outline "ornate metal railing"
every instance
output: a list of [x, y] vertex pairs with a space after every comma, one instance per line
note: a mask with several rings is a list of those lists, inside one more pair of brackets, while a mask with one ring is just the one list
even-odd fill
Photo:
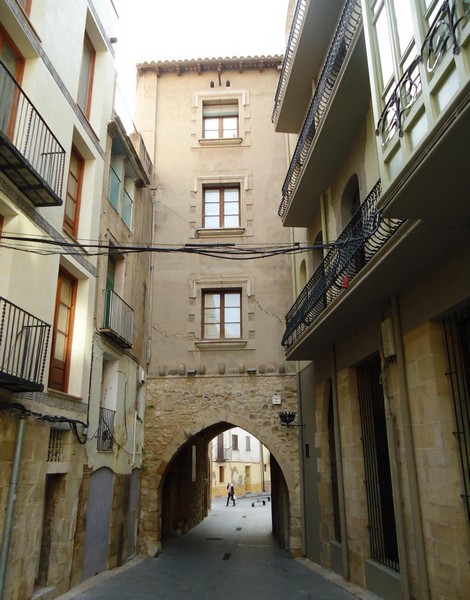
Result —
[[399, 137], [403, 137], [403, 123], [406, 115], [416, 100], [421, 90], [421, 80], [419, 70], [420, 57], [416, 57], [412, 62], [405, 72], [392, 92], [379, 119], [376, 130], [376, 135], [380, 136], [382, 145], [385, 146], [398, 130]]
[[99, 421], [97, 437], [97, 451], [112, 451], [114, 442], [114, 431], [115, 411], [104, 407], [100, 407]]
[[286, 316], [286, 330], [283, 337], [282, 344], [286, 349], [293, 345], [331, 303], [347, 288], [355, 277], [370, 261], [404, 222], [398, 219], [383, 219], [377, 209], [377, 204], [380, 197], [380, 180], [352, 217], [350, 221], [300, 294]]
[[459, 14], [459, 8], [456, 2], [445, 0], [442, 4], [434, 19], [422, 45], [420, 56], [422, 62], [425, 63], [428, 72], [433, 72], [440, 63], [451, 44], [454, 54], [460, 53], [460, 47], [458, 39], [458, 29], [461, 24], [470, 18], [470, 0], [462, 0], [462, 14]]
[[401, 78], [392, 92], [377, 123], [376, 134], [381, 137], [381, 142], [384, 147], [398, 130], [399, 137], [403, 137], [403, 124], [410, 109], [413, 105], [421, 92], [421, 79], [419, 69], [420, 63], [425, 64], [427, 71], [431, 74], [438, 66], [451, 45], [455, 54], [459, 54], [460, 50], [458, 35], [458, 28], [470, 18], [470, 0], [462, 0], [462, 10], [455, 1], [444, 0], [437, 13], [425, 38], [419, 55], [414, 59]]
[[105, 307], [102, 331], [109, 334], [117, 343], [125, 347], [132, 347], [133, 339], [133, 321], [134, 311], [127, 303], [125, 303], [112, 289], [104, 290], [104, 305]]
[[307, 0], [298, 0], [295, 10], [288, 39], [286, 50], [283, 60], [281, 71], [275, 96], [274, 105], [272, 116], [272, 123], [276, 121], [279, 112], [280, 106], [292, 65], [294, 54], [296, 50], [304, 18], [307, 5]]
[[62, 189], [66, 153], [30, 100], [3, 63], [0, 60], [0, 131], [20, 153], [30, 166], [51, 189], [60, 201]]
[[40, 391], [44, 388], [42, 384], [50, 331], [50, 325], [22, 309], [4, 298], [0, 297], [0, 386], [4, 386], [17, 391]]
[[361, 19], [361, 8], [358, 0], [347, 0], [345, 4], [326, 59], [321, 72], [316, 89], [309, 107], [282, 189], [282, 199], [278, 213], [282, 219], [285, 215], [292, 194], [300, 177], [317, 130], [327, 107], [338, 76]]

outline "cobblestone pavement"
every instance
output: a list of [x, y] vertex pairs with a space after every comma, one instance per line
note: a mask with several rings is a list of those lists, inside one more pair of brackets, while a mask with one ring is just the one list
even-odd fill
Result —
[[82, 583], [79, 587], [60, 597], [60, 600], [142, 600], [152, 599], [177, 600], [292, 600], [302, 599], [327, 600], [371, 600], [375, 597], [305, 559], [301, 560], [290, 558], [287, 553], [279, 548], [271, 533], [271, 507], [267, 497], [264, 503], [251, 497], [239, 499], [235, 507], [225, 505], [225, 499], [216, 499], [208, 517], [198, 526], [185, 535], [169, 540], [165, 545], [162, 553], [158, 558], [135, 559], [120, 568], [103, 573]]

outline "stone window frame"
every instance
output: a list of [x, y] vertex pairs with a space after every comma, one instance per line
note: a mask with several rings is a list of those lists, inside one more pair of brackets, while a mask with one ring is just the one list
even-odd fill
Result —
[[[202, 277], [192, 281], [189, 300], [188, 337], [188, 351], [241, 350], [254, 350], [255, 330], [255, 305], [251, 298], [254, 294], [254, 284], [250, 278], [225, 276], [218, 279], [211, 277]], [[226, 291], [231, 289], [241, 291], [241, 299], [242, 309], [241, 314], [242, 332], [243, 338], [231, 340], [205, 340], [202, 336], [202, 304], [203, 292], [207, 290], [219, 290]]]
[[[192, 129], [193, 147], [199, 148], [208, 147], [221, 147], [246, 146], [250, 145], [250, 111], [248, 110], [249, 100], [249, 95], [248, 90], [237, 90], [231, 89], [227, 91], [205, 92], [198, 92], [193, 95], [193, 110]], [[236, 102], [238, 105], [238, 137], [234, 138], [223, 138], [209, 139], [203, 137], [203, 113], [204, 103], [213, 103], [220, 100], [221, 105]]]
[[[253, 222], [252, 175], [244, 173], [228, 173], [212, 174], [202, 174], [198, 175], [194, 178], [190, 202], [190, 237], [198, 238], [205, 237], [216, 237], [253, 236]], [[239, 186], [239, 199], [240, 211], [239, 218], [240, 226], [235, 228], [223, 228], [207, 229], [203, 227], [203, 217], [204, 187], [215, 187], [232, 186]]]

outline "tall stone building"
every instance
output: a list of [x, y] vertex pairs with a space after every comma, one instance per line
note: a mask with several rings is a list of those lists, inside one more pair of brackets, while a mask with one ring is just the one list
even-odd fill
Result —
[[[145, 63], [138, 66], [136, 121], [155, 167], [154, 227], [152, 275], [153, 296], [152, 349], [147, 382], [145, 425], [144, 471], [142, 480], [141, 549], [150, 554], [158, 553], [165, 536], [186, 531], [205, 518], [210, 502], [209, 444], [213, 438], [232, 427], [240, 427], [258, 438], [270, 450], [273, 497], [273, 529], [282, 545], [298, 555], [301, 548], [298, 428], [281, 427], [277, 412], [297, 409], [296, 373], [287, 366], [281, 344], [283, 317], [291, 301], [291, 258], [282, 252], [269, 257], [271, 246], [281, 249], [290, 244], [290, 235], [276, 217], [276, 203], [287, 161], [285, 141], [275, 133], [270, 120], [272, 100], [278, 80], [279, 56]], [[256, 261], [247, 251], [257, 249]]]
[[470, 418], [470, 280], [467, 273], [470, 256], [468, 142], [470, 138], [469, 3], [464, 1], [300, 0], [291, 3], [292, 23], [273, 112], [276, 131], [287, 133], [293, 154], [284, 178], [279, 214], [284, 226], [292, 228], [296, 240], [313, 248], [307, 257], [299, 255], [295, 268], [296, 301], [287, 314], [283, 342], [288, 360], [299, 361], [300, 407], [303, 423], [303, 463], [305, 554], [386, 599], [465, 599], [470, 588]]

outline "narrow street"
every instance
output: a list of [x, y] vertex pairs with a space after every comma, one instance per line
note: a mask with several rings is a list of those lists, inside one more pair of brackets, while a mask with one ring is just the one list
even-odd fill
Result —
[[106, 572], [86, 581], [80, 586], [62, 596], [59, 600], [143, 600], [158, 598], [169, 600], [180, 600], [188, 598], [192, 600], [290, 600], [303, 599], [326, 600], [351, 600], [358, 597], [364, 600], [371, 600], [375, 597], [328, 572], [323, 576], [317, 567], [308, 561], [292, 559], [278, 547], [271, 534], [271, 508], [268, 499], [263, 503], [252, 498], [240, 498], [235, 506], [226, 506], [225, 499], [216, 499], [208, 516], [201, 524], [187, 534], [167, 541], [160, 557], [131, 561], [135, 566], [126, 565], [114, 571], [116, 575], [110, 577], [110, 572]]

